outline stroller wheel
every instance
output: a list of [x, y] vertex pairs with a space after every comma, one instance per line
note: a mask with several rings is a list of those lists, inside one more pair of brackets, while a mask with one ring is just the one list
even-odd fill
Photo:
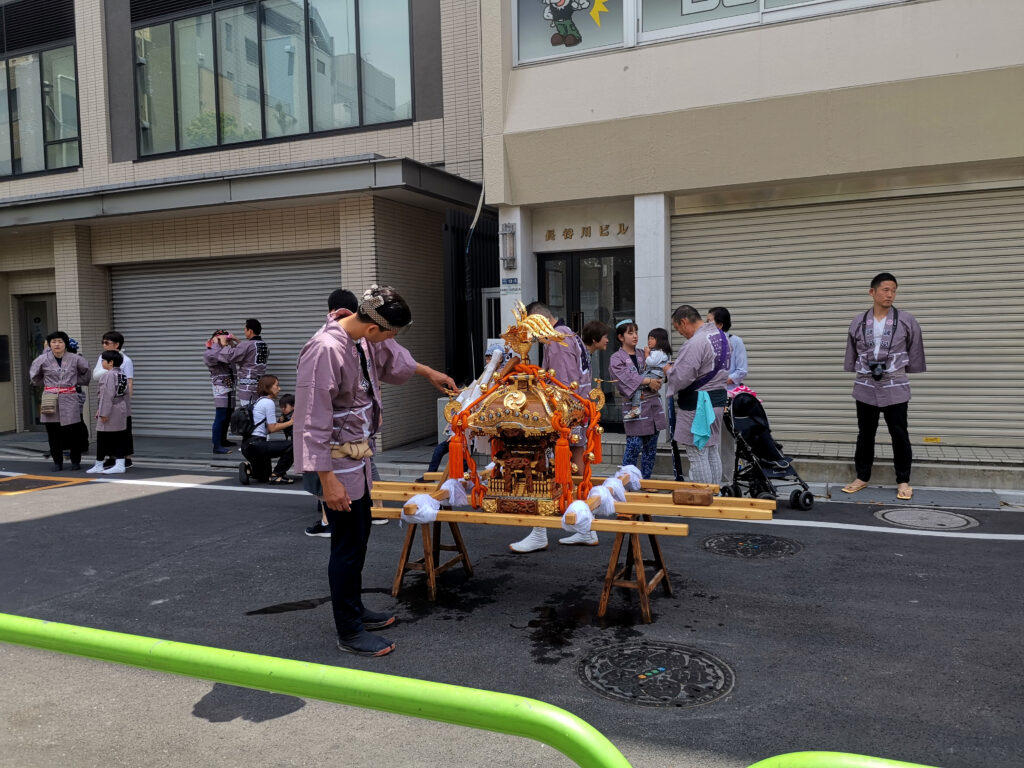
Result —
[[802, 493], [802, 490], [798, 488], [793, 491], [790, 495], [789, 500], [789, 504], [791, 508], [797, 510], [801, 509], [800, 502], [800, 497]]
[[772, 500], [776, 499], [776, 495], [768, 491], [763, 491], [756, 494], [756, 498], [761, 499], [770, 499]]
[[734, 496], [733, 489], [732, 485], [722, 485], [720, 488], [720, 495], [724, 497], [729, 497]]
[[812, 509], [814, 502], [814, 495], [809, 490], [805, 490], [800, 494], [799, 501], [799, 509], [806, 511]]

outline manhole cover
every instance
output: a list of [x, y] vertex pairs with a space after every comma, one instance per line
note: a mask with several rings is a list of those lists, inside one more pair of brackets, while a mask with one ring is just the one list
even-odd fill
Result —
[[585, 685], [605, 697], [644, 706], [667, 707], [695, 707], [712, 702], [729, 693], [734, 683], [734, 673], [725, 662], [704, 651], [672, 643], [647, 641], [619, 644], [603, 648], [591, 656], [580, 660], [577, 669], [578, 676]]
[[874, 516], [878, 519], [896, 526], [927, 530], [957, 530], [978, 527], [979, 521], [967, 515], [936, 509], [917, 507], [895, 507], [876, 511]]
[[758, 559], [781, 558], [796, 554], [802, 550], [803, 545], [797, 541], [770, 535], [750, 534], [721, 534], [707, 537], [703, 542], [703, 547], [708, 551], [716, 554], [747, 559]]

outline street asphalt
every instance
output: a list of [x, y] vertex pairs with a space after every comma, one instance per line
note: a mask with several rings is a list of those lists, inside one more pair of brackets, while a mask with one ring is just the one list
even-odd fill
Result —
[[[442, 575], [437, 602], [429, 602], [420, 573], [408, 577], [397, 600], [389, 594], [404, 531], [394, 522], [373, 528], [364, 576], [365, 601], [373, 609], [395, 611], [400, 621], [387, 633], [398, 650], [381, 659], [354, 658], [335, 649], [326, 575], [329, 540], [302, 535], [316, 517], [312, 498], [293, 487], [241, 486], [226, 475], [189, 470], [132, 468], [129, 473], [79, 485], [0, 497], [0, 611], [99, 628], [506, 692], [543, 700], [582, 717], [606, 735], [637, 768], [741, 768], [771, 755], [803, 750], [830, 750], [867, 754], [946, 768], [1020, 768], [1024, 763], [1020, 564], [1024, 546], [1024, 512], [1005, 508], [949, 510], [978, 524], [956, 530], [919, 530], [878, 519], [884, 505], [819, 500], [809, 513], [780, 506], [773, 523], [691, 519], [689, 537], [661, 539], [675, 594], [653, 595], [654, 622], [643, 625], [635, 596], [616, 590], [605, 620], [595, 616], [612, 537], [603, 533], [599, 548], [559, 547], [554, 530], [548, 551], [515, 556], [507, 548], [525, 529], [462, 525], [475, 573], [470, 579], [458, 567]], [[173, 676], [0, 644], [0, 766], [311, 766], [570, 766], [563, 755], [529, 740]], [[644, 706], [602, 695], [582, 682], [583, 659], [669, 643], [697, 669], [708, 657], [733, 680], [701, 706]], [[717, 534], [784, 538], [788, 556], [771, 559], [723, 556], [704, 547]], [[48, 475], [48, 463], [2, 460], [3, 472]]]

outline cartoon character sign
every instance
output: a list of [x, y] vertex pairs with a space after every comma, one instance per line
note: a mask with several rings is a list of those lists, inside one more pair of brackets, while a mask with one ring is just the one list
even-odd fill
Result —
[[551, 46], [563, 45], [567, 47], [577, 46], [582, 40], [582, 36], [572, 18], [575, 11], [588, 9], [591, 4], [590, 0], [541, 0], [545, 5], [543, 16], [556, 31], [551, 38]]

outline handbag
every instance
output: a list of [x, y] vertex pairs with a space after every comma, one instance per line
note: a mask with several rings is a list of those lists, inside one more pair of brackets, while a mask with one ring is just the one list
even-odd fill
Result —
[[59, 395], [54, 392], [43, 392], [40, 403], [40, 413], [44, 415], [51, 415], [56, 413], [58, 409], [58, 401]]

